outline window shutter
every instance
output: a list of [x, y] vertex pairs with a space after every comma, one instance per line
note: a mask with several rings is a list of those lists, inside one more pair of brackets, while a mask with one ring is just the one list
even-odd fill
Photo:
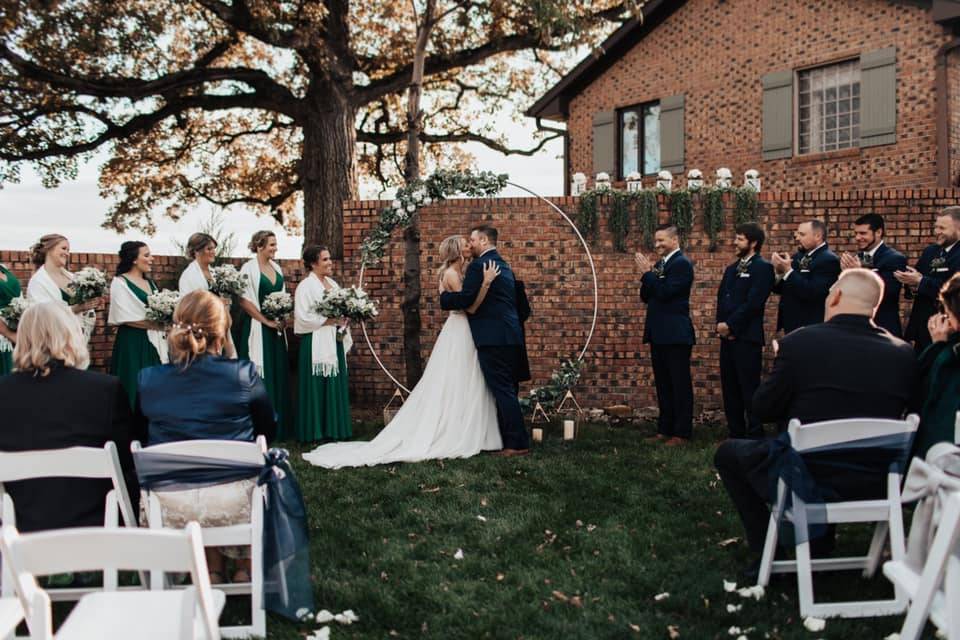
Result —
[[896, 47], [889, 47], [863, 54], [860, 61], [861, 69], [861, 103], [860, 126], [860, 147], [868, 147], [896, 143]]
[[793, 156], [793, 70], [788, 70], [763, 75], [762, 80], [763, 97], [762, 102], [762, 156], [764, 160], [787, 158]]
[[614, 111], [607, 111], [594, 114], [593, 123], [593, 169], [594, 175], [601, 172], [606, 172], [614, 179], [616, 170], [616, 115]]
[[660, 140], [661, 168], [676, 174], [682, 173], [684, 168], [684, 94], [664, 98], [660, 100]]

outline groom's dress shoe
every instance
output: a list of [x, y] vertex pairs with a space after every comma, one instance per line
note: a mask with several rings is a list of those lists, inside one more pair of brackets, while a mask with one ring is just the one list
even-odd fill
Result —
[[529, 455], [530, 451], [529, 449], [513, 449], [505, 448], [494, 454], [500, 457], [513, 457]]
[[645, 438], [645, 441], [650, 442], [659, 442], [667, 440], [666, 436], [658, 433], [652, 436]]

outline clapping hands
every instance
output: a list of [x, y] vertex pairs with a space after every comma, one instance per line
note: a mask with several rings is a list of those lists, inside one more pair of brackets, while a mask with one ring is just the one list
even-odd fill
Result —
[[649, 258], [640, 252], [635, 252], [635, 261], [641, 272], [645, 273], [651, 270], [652, 264]]
[[862, 268], [862, 264], [859, 258], [855, 255], [845, 251], [840, 257], [841, 264], [841, 268], [845, 270], [857, 268]]
[[789, 255], [790, 254], [773, 252], [771, 256], [771, 262], [776, 273], [782, 275], [789, 271], [792, 266], [792, 261]]
[[933, 342], [945, 342], [954, 332], [953, 328], [950, 323], [948, 316], [944, 313], [937, 313], [929, 318], [927, 326]]
[[896, 271], [893, 275], [896, 280], [914, 289], [918, 287], [923, 277], [921, 273], [914, 268], [909, 266], [903, 271]]

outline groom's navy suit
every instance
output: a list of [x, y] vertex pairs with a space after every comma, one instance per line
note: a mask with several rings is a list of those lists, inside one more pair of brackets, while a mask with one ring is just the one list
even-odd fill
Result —
[[492, 283], [483, 302], [473, 314], [468, 315], [472, 335], [477, 349], [479, 363], [488, 387], [496, 402], [499, 427], [505, 449], [529, 449], [529, 437], [525, 428], [518, 398], [518, 384], [524, 340], [517, 309], [515, 279], [512, 270], [495, 249], [491, 249], [471, 262], [466, 271], [461, 292], [445, 292], [440, 295], [441, 308], [445, 310], [465, 310], [473, 304], [481, 288], [483, 280], [483, 265], [492, 261], [500, 268], [500, 274]]

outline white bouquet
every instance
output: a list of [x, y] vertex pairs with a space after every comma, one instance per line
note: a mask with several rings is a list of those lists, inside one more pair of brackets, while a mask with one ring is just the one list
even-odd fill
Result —
[[9, 329], [15, 331], [24, 312], [31, 304], [29, 299], [22, 295], [12, 299], [8, 305], [0, 309], [0, 321], [4, 322]]
[[216, 267], [212, 267], [210, 270], [212, 281], [210, 285], [210, 291], [216, 295], [226, 298], [231, 298], [240, 296], [246, 288], [246, 284], [247, 276], [238, 272], [238, 271], [233, 265], [227, 264]]
[[349, 288], [344, 288], [328, 291], [324, 296], [315, 306], [314, 311], [320, 315], [330, 318], [335, 317], [344, 317], [354, 321], [365, 321], [377, 316], [378, 312], [376, 303], [371, 299], [365, 291], [354, 286]]
[[270, 294], [266, 297], [261, 305], [261, 311], [265, 317], [274, 321], [287, 320], [291, 315], [294, 308], [294, 304], [292, 296], [285, 291], [278, 291]]
[[146, 318], [149, 321], [165, 326], [171, 325], [173, 320], [174, 311], [180, 298], [179, 292], [165, 289], [148, 295]]
[[105, 294], [107, 287], [107, 279], [104, 272], [93, 267], [85, 267], [76, 273], [73, 280], [69, 286], [71, 297], [69, 304], [73, 305], [80, 304], [101, 297]]

